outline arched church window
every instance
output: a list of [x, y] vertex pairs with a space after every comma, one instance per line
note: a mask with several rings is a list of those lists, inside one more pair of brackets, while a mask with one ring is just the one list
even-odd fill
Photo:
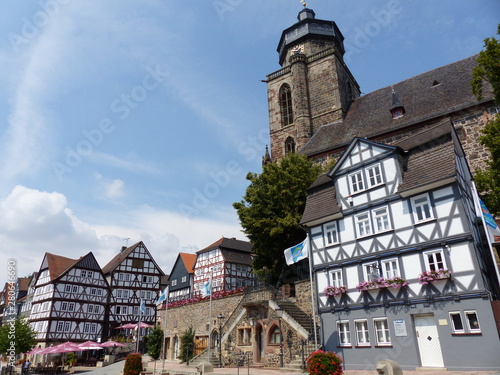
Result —
[[295, 153], [295, 142], [293, 138], [292, 137], [288, 137], [285, 142], [285, 154], [287, 155], [291, 153]]
[[280, 101], [280, 105], [282, 120], [282, 125], [285, 126], [289, 125], [293, 123], [293, 118], [292, 99], [290, 86], [287, 83], [281, 86], [279, 97]]

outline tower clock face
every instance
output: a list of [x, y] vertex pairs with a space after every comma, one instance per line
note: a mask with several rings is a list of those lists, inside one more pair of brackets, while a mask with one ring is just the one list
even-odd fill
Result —
[[302, 44], [300, 44], [295, 46], [291, 49], [291, 53], [292, 55], [296, 54], [300, 54], [304, 53], [304, 45]]

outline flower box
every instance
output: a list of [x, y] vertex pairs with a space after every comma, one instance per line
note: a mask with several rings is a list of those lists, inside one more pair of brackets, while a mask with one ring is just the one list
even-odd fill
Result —
[[324, 290], [325, 295], [326, 295], [329, 297], [338, 296], [347, 293], [347, 287], [345, 286], [336, 287], [334, 286], [327, 286]]
[[400, 277], [395, 277], [387, 279], [382, 277], [374, 280], [368, 281], [364, 281], [357, 285], [356, 287], [360, 292], [365, 291], [386, 288], [399, 288], [407, 286], [408, 282]]
[[445, 269], [439, 269], [437, 270], [432, 270], [424, 271], [423, 273], [419, 275], [418, 280], [419, 278], [419, 283], [424, 285], [440, 280], [447, 279], [451, 277], [451, 273], [449, 270]]

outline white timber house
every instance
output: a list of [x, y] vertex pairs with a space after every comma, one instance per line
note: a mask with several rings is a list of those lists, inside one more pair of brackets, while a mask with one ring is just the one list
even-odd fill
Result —
[[391, 146], [360, 138], [354, 138], [331, 171], [319, 177], [309, 190], [305, 211], [301, 223], [309, 234], [318, 311], [321, 319], [322, 344], [326, 350], [338, 352], [343, 358], [346, 370], [371, 369], [378, 359], [390, 359], [399, 363], [405, 371], [423, 367], [453, 370], [498, 370], [500, 347], [498, 320], [500, 316], [498, 270], [477, 209], [477, 196], [463, 150], [450, 121], [445, 120]]

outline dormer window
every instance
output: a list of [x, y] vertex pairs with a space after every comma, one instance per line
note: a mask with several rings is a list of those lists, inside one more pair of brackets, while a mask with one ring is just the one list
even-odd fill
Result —
[[437, 86], [441, 84], [442, 83], [436, 80], [434, 80], [431, 86], [432, 87], [433, 87]]
[[392, 106], [390, 110], [390, 111], [392, 115], [393, 119], [401, 118], [405, 113], [405, 110], [403, 106], [400, 102], [398, 98], [394, 89], [393, 87], [392, 92]]
[[403, 107], [399, 107], [397, 108], [391, 109], [391, 112], [393, 119], [397, 119], [398, 118], [403, 117], [404, 113], [404, 109]]

